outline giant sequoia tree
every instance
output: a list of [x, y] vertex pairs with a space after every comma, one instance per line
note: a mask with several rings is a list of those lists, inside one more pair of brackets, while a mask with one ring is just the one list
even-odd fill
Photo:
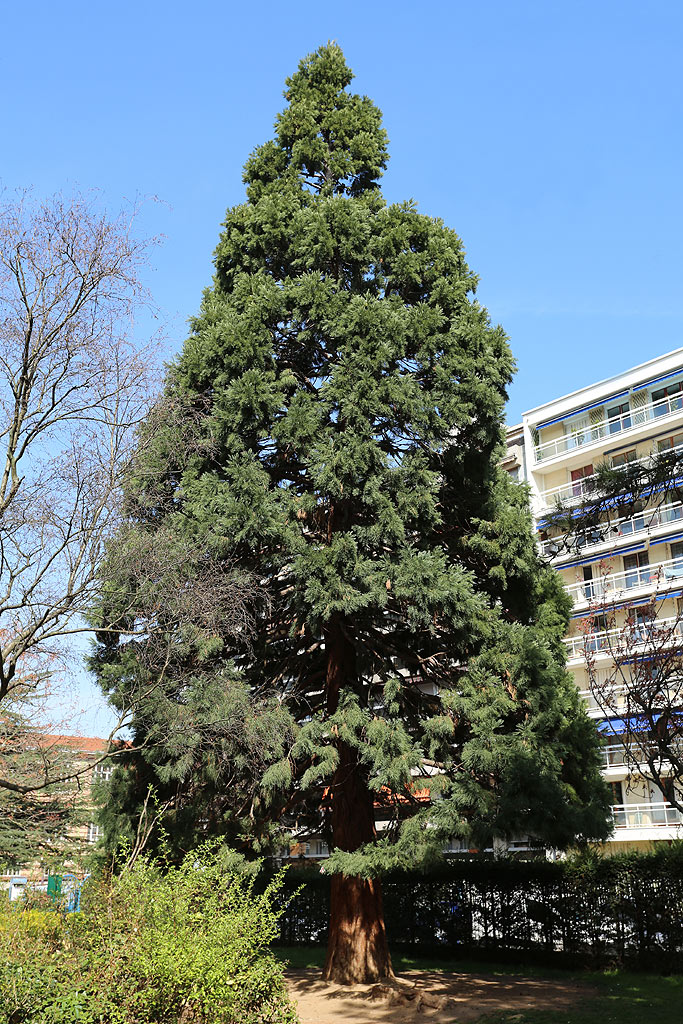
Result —
[[[501, 416], [514, 364], [505, 336], [475, 299], [476, 278], [467, 267], [460, 238], [440, 221], [419, 214], [413, 202], [387, 206], [377, 185], [388, 158], [380, 112], [369, 99], [346, 91], [353, 77], [338, 46], [330, 44], [303, 60], [287, 84], [287, 109], [277, 118], [274, 138], [255, 151], [245, 165], [246, 202], [229, 210], [215, 255], [215, 276], [181, 355], [169, 372], [164, 400], [174, 422], [144, 447], [128, 495], [130, 526], [122, 547], [162, 535], [164, 548], [187, 543], [212, 563], [252, 581], [251, 628], [180, 633], [164, 668], [162, 725], [156, 721], [153, 701], [136, 728], [153, 733], [154, 770], [192, 791], [191, 759], [163, 748], [173, 702], [183, 713], [183, 738], [211, 727], [209, 692], [234, 687], [249, 697], [249, 728], [270, 715], [267, 748], [271, 762], [241, 813], [253, 840], [262, 842], [266, 821], [307, 827], [330, 838], [333, 900], [326, 976], [345, 982], [390, 973], [378, 879], [385, 868], [422, 862], [455, 836], [479, 846], [524, 833], [556, 846], [607, 832], [606, 799], [600, 782], [595, 738], [565, 671], [562, 643], [568, 608], [553, 574], [535, 558], [525, 492], [500, 473]], [[96, 660], [107, 691], [119, 700], [139, 670], [133, 648], [104, 632]], [[110, 585], [102, 601], [100, 626], [116, 616], [120, 594]], [[221, 760], [208, 746], [201, 759], [220, 791]], [[126, 604], [138, 583], [125, 577], [126, 558], [119, 558]], [[208, 802], [198, 801], [195, 815], [206, 830]]]

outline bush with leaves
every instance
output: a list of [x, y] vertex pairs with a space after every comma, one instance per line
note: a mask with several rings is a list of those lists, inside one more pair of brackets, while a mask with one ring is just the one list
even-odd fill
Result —
[[267, 947], [278, 932], [278, 899], [283, 877], [277, 876], [259, 894], [254, 890], [254, 877], [241, 872], [225, 873], [221, 859], [207, 846], [189, 855], [178, 868], [143, 859], [117, 877], [89, 883], [84, 894], [84, 911], [66, 916], [60, 927], [36, 930], [29, 908], [7, 911], [0, 934], [0, 1024], [161, 1024], [296, 1024], [297, 1017], [287, 997], [280, 964]]

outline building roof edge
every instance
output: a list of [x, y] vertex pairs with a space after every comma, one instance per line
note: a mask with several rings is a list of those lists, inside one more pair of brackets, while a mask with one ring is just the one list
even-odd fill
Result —
[[678, 354], [682, 355], [681, 360], [683, 366], [683, 346], [662, 354], [642, 363], [637, 364], [609, 377], [589, 384], [536, 406], [523, 413], [524, 420], [530, 417], [539, 418], [534, 415], [543, 410], [580, 395], [590, 390], [598, 390], [610, 384], [618, 382], [622, 378], [638, 370], [644, 369]]

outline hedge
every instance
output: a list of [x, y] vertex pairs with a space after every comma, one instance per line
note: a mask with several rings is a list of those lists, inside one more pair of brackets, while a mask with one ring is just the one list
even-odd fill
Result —
[[[383, 879], [386, 926], [390, 944], [396, 948], [428, 951], [450, 957], [471, 953], [529, 959], [563, 960], [574, 965], [605, 966], [610, 965], [669, 971], [683, 971], [683, 851], [677, 846], [646, 855], [636, 854], [605, 858], [591, 856], [561, 862], [478, 859], [454, 861], [430, 873], [393, 873]], [[326, 942], [329, 907], [329, 878], [314, 869], [289, 868], [284, 895], [303, 887], [280, 920], [280, 942], [289, 945]]]

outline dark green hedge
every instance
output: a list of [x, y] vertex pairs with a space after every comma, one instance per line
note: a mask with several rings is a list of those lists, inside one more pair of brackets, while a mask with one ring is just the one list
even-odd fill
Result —
[[[449, 956], [470, 953], [542, 959], [562, 959], [570, 963], [595, 966], [614, 965], [669, 971], [683, 970], [683, 850], [676, 846], [645, 855], [634, 854], [610, 858], [586, 857], [562, 862], [489, 860], [454, 861], [428, 873], [400, 873], [388, 875], [383, 882], [386, 922], [389, 940], [394, 947], [434, 952]], [[329, 905], [329, 878], [314, 869], [288, 869], [286, 888], [290, 893], [304, 885], [281, 920], [281, 941], [285, 944], [326, 942]]]

